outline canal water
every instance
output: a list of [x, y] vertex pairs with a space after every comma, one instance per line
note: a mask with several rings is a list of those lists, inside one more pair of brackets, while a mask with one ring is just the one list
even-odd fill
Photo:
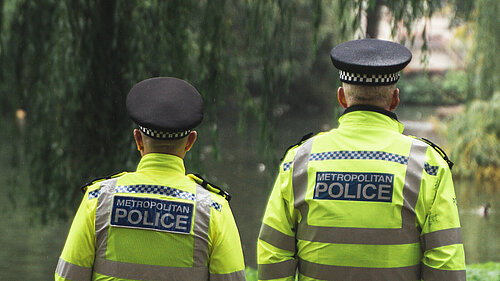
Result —
[[[275, 174], [277, 166], [268, 167], [264, 162], [264, 158], [258, 151], [254, 135], [249, 133], [242, 137], [236, 133], [236, 124], [229, 118], [220, 125], [220, 160], [214, 161], [213, 151], [208, 144], [201, 148], [204, 153], [206, 171], [211, 181], [227, 187], [233, 198], [231, 204], [240, 232], [247, 266], [256, 267], [256, 242], [264, 209], [274, 180], [268, 174]], [[10, 163], [5, 159], [7, 146], [1, 146], [0, 151], [0, 187], [4, 195], [0, 197], [0, 280], [53, 280], [53, 273], [71, 222], [54, 222], [44, 226], [30, 223], [30, 215], [19, 203], [15, 209], [11, 201], [16, 199], [16, 194], [11, 199], [5, 195], [12, 182], [7, 180]], [[500, 215], [497, 210], [500, 205], [500, 190], [491, 183], [460, 180], [456, 179], [455, 184], [460, 211], [463, 241], [465, 246], [467, 264], [495, 261], [500, 263]], [[290, 145], [297, 142], [307, 132], [317, 132], [327, 130], [335, 126], [337, 116], [333, 113], [328, 113], [321, 116], [311, 114], [294, 116], [289, 113], [285, 113], [280, 119], [276, 133], [277, 150], [271, 152], [280, 155]], [[436, 133], [433, 122], [428, 122], [428, 118], [433, 114], [435, 108], [412, 107], [407, 109], [403, 107], [397, 111], [399, 118], [406, 127], [405, 133], [430, 138], [440, 144], [443, 140]], [[491, 204], [489, 215], [485, 217], [480, 208], [487, 203]], [[257, 132], [256, 125], [250, 124], [248, 130], [252, 132]]]

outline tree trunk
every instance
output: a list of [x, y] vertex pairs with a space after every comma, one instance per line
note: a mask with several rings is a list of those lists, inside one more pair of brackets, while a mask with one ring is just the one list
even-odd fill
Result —
[[374, 6], [368, 7], [367, 11], [366, 32], [366, 38], [377, 38], [379, 29], [379, 24], [381, 17], [382, 7], [385, 1], [381, 0], [375, 0]]

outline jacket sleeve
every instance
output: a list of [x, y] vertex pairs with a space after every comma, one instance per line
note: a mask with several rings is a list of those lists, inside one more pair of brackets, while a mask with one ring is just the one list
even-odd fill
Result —
[[65, 244], [57, 265], [55, 276], [55, 280], [91, 280], [95, 251], [95, 228], [94, 221], [97, 198], [89, 199], [89, 192], [87, 191], [79, 207], [72, 224]]
[[210, 280], [245, 280], [245, 267], [243, 255], [239, 233], [231, 210], [228, 202], [224, 199], [217, 201], [221, 206], [220, 211], [212, 208], [211, 222], [209, 231], [210, 237], [211, 249], [209, 253], [209, 266]]
[[293, 195], [291, 189], [291, 183], [289, 186], [290, 171], [282, 168], [291, 165], [289, 161], [280, 167], [280, 173], [275, 183], [266, 208], [259, 236], [257, 248], [258, 276], [258, 280], [295, 280], [295, 276], [297, 264], [296, 256], [295, 227], [297, 219], [297, 214], [293, 207]]
[[425, 219], [422, 229], [421, 243], [424, 253], [422, 261], [422, 276], [424, 280], [466, 280], [464, 248], [461, 239], [461, 233], [459, 217], [452, 177], [450, 170], [445, 163], [438, 168], [437, 177], [434, 188], [436, 193], [430, 204], [430, 208]]

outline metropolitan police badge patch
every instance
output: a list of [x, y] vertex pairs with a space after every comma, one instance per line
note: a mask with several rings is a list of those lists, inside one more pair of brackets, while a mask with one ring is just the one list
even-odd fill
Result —
[[339, 200], [363, 201], [382, 202], [392, 202], [393, 187], [394, 181], [394, 175], [385, 173], [368, 173], [346, 172], [316, 172], [316, 182], [314, 192], [314, 199]]
[[115, 196], [113, 202], [110, 225], [120, 227], [145, 229], [185, 234], [189, 234], [191, 230], [194, 207], [193, 203], [185, 203], [165, 200], [139, 197]]

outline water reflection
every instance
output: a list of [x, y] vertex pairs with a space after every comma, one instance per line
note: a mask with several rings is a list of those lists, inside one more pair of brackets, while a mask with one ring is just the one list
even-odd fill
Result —
[[[489, 261], [500, 261], [500, 218], [498, 210], [500, 201], [500, 192], [494, 190], [494, 183], [481, 182], [466, 180], [456, 180], [455, 183], [460, 212], [460, 217], [462, 225], [462, 234], [466, 255], [466, 260], [467, 264], [484, 262]], [[490, 206], [488, 214], [485, 218], [483, 207], [489, 202]]]

